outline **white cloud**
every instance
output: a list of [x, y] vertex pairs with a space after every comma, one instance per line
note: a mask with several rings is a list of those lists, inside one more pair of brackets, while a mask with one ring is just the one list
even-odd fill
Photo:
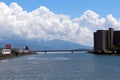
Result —
[[55, 13], [51, 11], [47, 8], [43, 6], [42, 6], [39, 8], [30, 12], [28, 12], [22, 9], [18, 4], [13, 2], [8, 7], [5, 3], [1, 2], [0, 3], [0, 39], [12, 38], [16, 38], [33, 39], [45, 39], [43, 40], [59, 39], [66, 40], [82, 44], [91, 46], [93, 43], [93, 32], [98, 29], [105, 29], [109, 27], [112, 27], [116, 29], [120, 29], [120, 19], [116, 19], [111, 15], [107, 15], [106, 18], [101, 18], [100, 15], [90, 10], [85, 11], [82, 16], [73, 19], [68, 15], [59, 14], [55, 14]]
[[107, 14], [105, 25], [107, 27], [111, 27], [116, 29], [120, 29], [120, 19], [117, 20], [117, 19], [112, 16], [112, 14], [108, 15]]

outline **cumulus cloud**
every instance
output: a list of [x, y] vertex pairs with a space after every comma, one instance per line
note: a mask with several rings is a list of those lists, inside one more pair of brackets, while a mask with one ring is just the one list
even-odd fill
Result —
[[57, 14], [51, 11], [47, 8], [44, 6], [42, 6], [39, 8], [30, 12], [28, 12], [22, 9], [22, 7], [18, 5], [18, 4], [14, 2], [9, 5], [9, 6], [2, 2], [0, 2], [0, 39], [15, 38], [34, 39], [40, 40], [42, 39], [46, 40], [59, 39], [65, 40], [78, 43], [80, 44], [92, 46], [93, 44], [93, 32], [98, 29], [105, 29], [109, 27], [112, 27], [116, 29], [120, 29], [120, 22], [119, 18], [118, 20], [113, 17], [112, 14], [106, 16], [106, 18], [101, 18], [100, 15], [90, 10], [85, 11], [82, 16], [73, 19], [68, 15], [61, 14]]

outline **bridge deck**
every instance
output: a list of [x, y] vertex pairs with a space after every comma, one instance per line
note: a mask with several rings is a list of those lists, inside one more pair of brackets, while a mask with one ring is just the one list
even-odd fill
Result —
[[31, 52], [73, 52], [86, 51], [90, 51], [87, 49], [80, 49], [76, 50], [35, 50]]

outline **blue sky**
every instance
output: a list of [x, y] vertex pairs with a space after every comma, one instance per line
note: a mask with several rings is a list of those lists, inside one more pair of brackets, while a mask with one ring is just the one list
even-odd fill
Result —
[[96, 12], [97, 13], [102, 17], [104, 17], [109, 14], [112, 14], [115, 18], [119, 18], [120, 16], [119, 14], [120, 12], [119, 6], [120, 0], [0, 0], [0, 1], [5, 2], [8, 6], [11, 2], [15, 2], [17, 3], [25, 10], [29, 12], [30, 11], [34, 10], [40, 7], [40, 6], [44, 6], [46, 7], [55, 13], [60, 14], [70, 15], [72, 18], [79, 17], [87, 10], [91, 10]]

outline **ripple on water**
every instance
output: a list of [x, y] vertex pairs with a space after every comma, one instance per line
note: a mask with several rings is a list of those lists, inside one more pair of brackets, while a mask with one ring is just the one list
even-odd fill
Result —
[[1, 60], [0, 62], [4, 62], [3, 63], [10, 61], [7, 59], [5, 60]]
[[98, 55], [94, 55], [82, 53], [66, 54], [66, 53], [64, 54], [40, 54], [32, 55], [21, 57], [11, 59], [1, 60], [0, 63], [0, 80], [120, 80], [120, 61], [120, 57], [118, 56], [110, 56]]
[[35, 59], [35, 57], [30, 57], [27, 59], [31, 60]]
[[34, 57], [30, 57], [26, 59], [33, 60], [69, 60], [69, 58], [60, 57], [58, 58], [40, 58]]

